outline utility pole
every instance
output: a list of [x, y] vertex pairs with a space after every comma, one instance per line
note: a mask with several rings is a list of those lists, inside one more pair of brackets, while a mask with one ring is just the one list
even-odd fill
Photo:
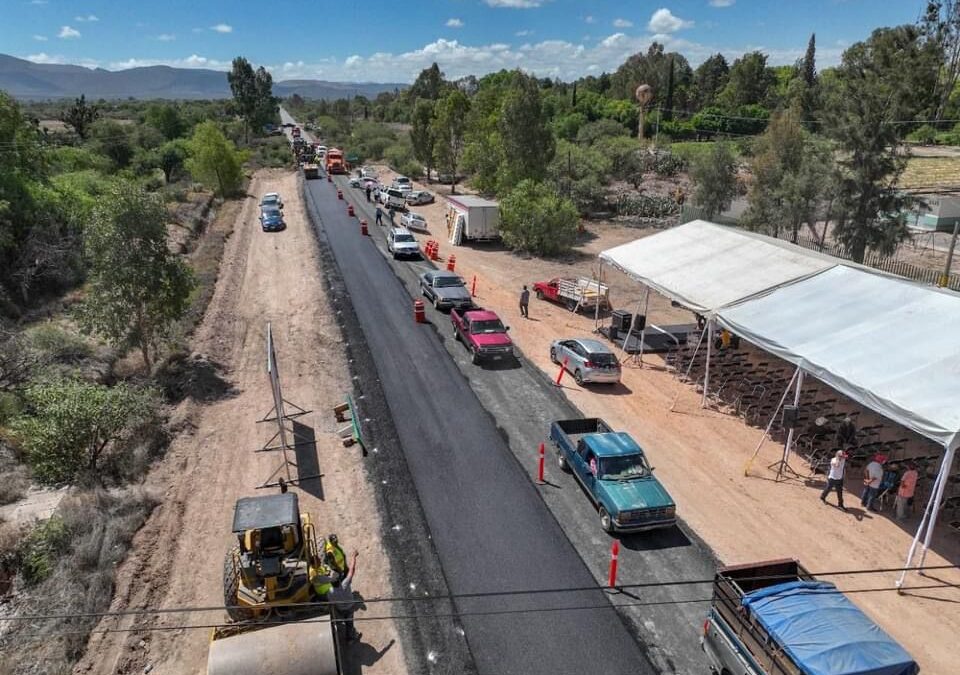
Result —
[[944, 287], [948, 286], [952, 263], [952, 261], [958, 236], [960, 232], [960, 220], [959, 218], [955, 224], [948, 252], [944, 270], [940, 280], [939, 286]]

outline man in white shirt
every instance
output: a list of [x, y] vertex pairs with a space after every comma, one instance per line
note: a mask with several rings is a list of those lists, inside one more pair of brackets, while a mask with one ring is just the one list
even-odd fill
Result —
[[861, 505], [871, 511], [878, 511], [873, 506], [874, 501], [878, 494], [883, 475], [883, 469], [882, 462], [886, 459], [881, 455], [875, 455], [870, 463], [867, 464], [864, 470], [864, 488], [861, 499]]
[[845, 453], [842, 449], [836, 451], [835, 456], [830, 462], [830, 467], [828, 475], [827, 484], [820, 496], [820, 500], [825, 503], [827, 497], [831, 490], [836, 490], [839, 509], [845, 510], [843, 503], [843, 480], [846, 457]]

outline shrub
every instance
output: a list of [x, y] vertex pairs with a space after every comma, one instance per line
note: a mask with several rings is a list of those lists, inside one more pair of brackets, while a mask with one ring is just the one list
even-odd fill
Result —
[[933, 144], [937, 138], [937, 132], [931, 125], [925, 124], [907, 135], [907, 140], [921, 143], [925, 145]]
[[92, 355], [92, 349], [89, 343], [81, 336], [65, 330], [51, 322], [47, 322], [30, 328], [25, 333], [28, 345], [42, 355], [44, 361], [53, 361], [65, 363], [75, 363]]
[[513, 249], [541, 255], [552, 255], [567, 251], [575, 241], [579, 222], [577, 209], [571, 200], [561, 197], [547, 185], [527, 179], [520, 182], [501, 202], [501, 232], [504, 243]]
[[68, 538], [68, 531], [63, 519], [56, 515], [36, 525], [22, 541], [18, 551], [21, 575], [28, 585], [35, 585], [47, 579], [52, 573], [57, 560], [62, 553]]

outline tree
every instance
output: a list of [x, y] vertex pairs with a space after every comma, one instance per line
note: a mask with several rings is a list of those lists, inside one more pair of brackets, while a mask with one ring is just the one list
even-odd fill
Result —
[[418, 99], [424, 99], [432, 101], [438, 100], [443, 94], [448, 85], [438, 65], [434, 62], [430, 67], [423, 70], [418, 76], [406, 93], [406, 95], [410, 101], [415, 101]]
[[940, 58], [936, 46], [924, 40], [921, 32], [914, 25], [876, 30], [867, 41], [855, 44], [845, 51], [830, 91], [825, 130], [838, 144], [838, 201], [839, 218], [832, 232], [855, 261], [862, 262], [867, 249], [875, 249], [889, 255], [908, 235], [904, 213], [910, 199], [896, 188], [896, 184], [906, 165], [906, 157], [897, 151], [904, 126], [890, 123], [896, 120], [911, 119], [936, 104], [932, 99], [938, 70], [932, 65]]
[[451, 89], [436, 105], [435, 117], [431, 126], [435, 144], [435, 156], [437, 167], [451, 176], [451, 193], [455, 192], [457, 178], [464, 151], [467, 117], [470, 111], [470, 101], [460, 89]]
[[927, 41], [931, 42], [940, 53], [941, 59], [937, 66], [938, 76], [936, 92], [936, 103], [933, 116], [937, 122], [942, 119], [946, 108], [955, 93], [960, 75], [960, 3], [955, 0], [929, 0], [920, 24], [921, 29]]
[[812, 89], [816, 84], [816, 78], [817, 74], [816, 67], [816, 38], [815, 33], [810, 36], [805, 54], [802, 63], [802, 78], [806, 86]]
[[558, 193], [567, 196], [576, 204], [579, 212], [584, 214], [603, 206], [606, 196], [604, 186], [612, 169], [611, 159], [606, 155], [597, 149], [559, 140], [556, 154], [548, 169], [548, 177]]
[[663, 119], [667, 120], [671, 120], [673, 115], [675, 80], [675, 71], [673, 55], [670, 55], [669, 60], [666, 99], [664, 103], [665, 107], [663, 114]]
[[788, 226], [792, 240], [796, 244], [801, 224], [806, 223], [814, 228], [818, 206], [827, 188], [832, 172], [832, 158], [828, 147], [813, 138], [804, 130], [797, 110], [790, 110], [774, 116], [767, 130], [755, 143], [752, 165], [753, 180], [748, 195], [749, 204], [742, 222], [747, 228], [764, 231], [778, 237], [781, 225]]
[[164, 144], [156, 151], [157, 155], [157, 166], [163, 171], [166, 183], [170, 183], [176, 175], [183, 169], [188, 153], [188, 149], [186, 143], [181, 140], [172, 140]]
[[272, 93], [272, 75], [261, 66], [255, 72], [249, 62], [244, 57], [236, 57], [232, 63], [232, 69], [227, 76], [237, 109], [245, 122], [245, 141], [249, 143], [249, 132], [253, 129], [260, 129], [266, 124], [271, 122], [277, 113], [279, 100]]
[[167, 212], [160, 198], [132, 184], [121, 184], [112, 188], [96, 208], [85, 232], [85, 249], [89, 265], [89, 281], [87, 297], [79, 313], [80, 324], [87, 332], [99, 334], [119, 347], [139, 346], [146, 368], [151, 371], [155, 353], [174, 321], [181, 318], [189, 305], [189, 297], [194, 285], [193, 274], [184, 262], [171, 253], [167, 245]]
[[703, 210], [706, 219], [714, 218], [722, 212], [729, 208], [737, 191], [736, 160], [732, 150], [727, 142], [714, 142], [709, 152], [696, 159], [691, 168], [691, 177], [695, 185], [695, 190], [692, 198], [693, 204]]
[[498, 125], [503, 154], [498, 177], [498, 188], [501, 193], [506, 193], [522, 180], [529, 179], [539, 182], [545, 175], [546, 167], [553, 158], [555, 149], [555, 139], [546, 124], [542, 111], [540, 90], [536, 79], [519, 71], [515, 71], [513, 85], [508, 91], [502, 102]]
[[412, 115], [410, 137], [415, 157], [425, 166], [428, 183], [431, 178], [431, 170], [433, 166], [435, 151], [435, 138], [432, 127], [434, 116], [434, 102], [427, 99], [421, 99], [416, 101]]
[[61, 114], [60, 119], [65, 123], [73, 127], [75, 131], [81, 139], [86, 139], [89, 126], [99, 117], [99, 109], [97, 105], [86, 105], [85, 97], [82, 93], [81, 97], [77, 98], [72, 106], [69, 107]]
[[112, 160], [116, 168], [121, 169], [125, 168], [130, 164], [135, 152], [130, 134], [129, 127], [111, 119], [102, 119], [91, 125], [89, 132], [92, 142], [98, 152]]
[[561, 197], [547, 185], [527, 179], [520, 182], [501, 202], [501, 221], [500, 230], [504, 243], [514, 249], [541, 255], [554, 255], [567, 251], [576, 240], [579, 221], [576, 206], [568, 199]]
[[230, 140], [226, 139], [214, 122], [208, 121], [197, 125], [188, 144], [189, 157], [186, 161], [186, 166], [195, 179], [203, 183], [222, 196], [234, 195], [240, 188], [243, 180], [242, 165], [245, 159], [244, 154], [238, 151]]
[[111, 387], [77, 380], [66, 380], [32, 385], [25, 390], [25, 397], [28, 413], [14, 420], [11, 426], [15, 437], [25, 452], [27, 461], [40, 483], [55, 485], [78, 481], [103, 484], [102, 468], [105, 462], [123, 453], [138, 430], [156, 419], [157, 395], [153, 390], [137, 388], [121, 383]]
[[182, 136], [185, 130], [185, 125], [177, 108], [173, 105], [164, 103], [165, 104], [152, 104], [147, 110], [145, 116], [145, 123], [154, 128], [162, 134], [167, 141], [171, 141]]
[[721, 54], [716, 54], [706, 59], [696, 70], [693, 77], [696, 95], [697, 108], [702, 108], [714, 105], [718, 96], [726, 85], [729, 74], [729, 68], [726, 58]]
[[767, 56], [758, 51], [748, 53], [734, 61], [729, 73], [728, 81], [719, 97], [721, 104], [726, 108], [731, 109], [750, 104], [766, 104], [768, 100], [768, 94], [775, 81], [773, 74], [767, 64]]

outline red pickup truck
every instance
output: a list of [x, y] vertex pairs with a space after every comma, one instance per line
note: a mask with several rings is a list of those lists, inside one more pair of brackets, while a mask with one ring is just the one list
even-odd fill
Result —
[[509, 328], [504, 325], [496, 313], [484, 309], [460, 310], [453, 308], [450, 313], [455, 339], [462, 342], [472, 354], [472, 363], [477, 364], [486, 361], [497, 361], [514, 357], [512, 341], [507, 333]]
[[533, 289], [539, 299], [552, 301], [566, 306], [571, 311], [578, 310], [594, 310], [598, 301], [601, 309], [609, 309], [609, 290], [606, 285], [585, 277], [571, 278], [564, 278], [556, 277], [548, 281], [534, 283]]

